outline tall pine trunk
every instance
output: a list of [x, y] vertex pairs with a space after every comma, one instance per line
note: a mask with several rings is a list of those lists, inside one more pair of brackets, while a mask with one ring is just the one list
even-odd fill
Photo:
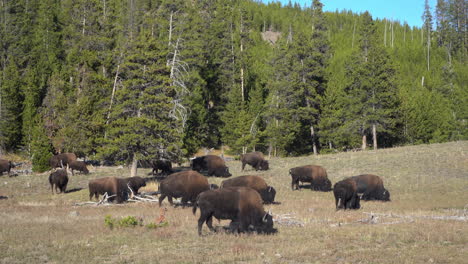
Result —
[[131, 167], [130, 176], [133, 177], [137, 176], [137, 172], [138, 158], [137, 160], [136, 156], [134, 156]]
[[377, 150], [377, 137], [376, 124], [374, 124], [372, 125], [373, 141], [373, 146], [374, 150]]
[[366, 135], [362, 135], [362, 148], [361, 146], [362, 150], [365, 150], [366, 148], [367, 143], [367, 139]]

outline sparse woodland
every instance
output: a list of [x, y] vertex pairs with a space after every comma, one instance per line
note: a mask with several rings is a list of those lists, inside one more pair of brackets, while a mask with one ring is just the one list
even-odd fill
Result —
[[34, 171], [47, 170], [47, 159], [55, 152], [74, 152], [80, 155], [126, 164], [139, 159], [166, 158], [175, 161], [191, 155], [201, 147], [216, 148], [228, 146], [233, 155], [256, 149], [275, 156], [294, 156], [369, 147], [378, 148], [409, 144], [432, 143], [468, 139], [467, 121], [468, 113], [468, 59], [467, 8], [465, 0], [439, 0], [436, 7], [425, 6], [423, 27], [411, 27], [397, 21], [373, 19], [370, 13], [357, 14], [346, 11], [324, 14], [320, 0], [311, 0], [311, 7], [302, 9], [297, 5], [282, 6], [278, 3], [265, 4], [249, 0], [72, 0], [0, 0], [0, 152], [22, 152], [32, 159]]

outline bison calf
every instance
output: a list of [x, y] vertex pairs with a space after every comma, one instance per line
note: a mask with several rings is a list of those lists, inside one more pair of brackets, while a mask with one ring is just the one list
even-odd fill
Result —
[[267, 184], [263, 178], [259, 176], [248, 175], [246, 176], [241, 176], [223, 181], [221, 184], [221, 188], [232, 187], [249, 187], [255, 190], [259, 193], [262, 198], [263, 202], [267, 204], [274, 202], [276, 191], [273, 187], [267, 185]]
[[172, 165], [171, 161], [167, 160], [154, 160], [156, 161], [152, 161], [152, 173], [153, 175], [157, 174], [159, 170], [164, 174], [168, 174], [172, 173]]
[[0, 160], [0, 175], [4, 174], [3, 173], [3, 172], [7, 172], [8, 175], [10, 175], [11, 169], [13, 166], [12, 162], [7, 160], [1, 159]]
[[342, 209], [360, 209], [360, 199], [358, 195], [356, 182], [352, 178], [348, 178], [341, 181], [337, 182], [334, 186], [333, 190], [335, 198], [336, 208], [337, 210]]
[[61, 194], [66, 191], [67, 184], [68, 182], [68, 178], [67, 171], [64, 169], [60, 169], [50, 174], [49, 178], [49, 182], [51, 187], [52, 192], [54, 195], [54, 190], [55, 188], [55, 193], [59, 193], [57, 191], [57, 189], [59, 189]]
[[89, 170], [88, 170], [85, 162], [81, 161], [72, 161], [71, 163], [70, 161], [69, 167], [71, 170], [73, 177], [74, 175], [74, 170], [80, 171], [81, 172], [85, 174], [89, 174]]
[[311, 190], [324, 191], [331, 191], [331, 183], [327, 176], [327, 172], [323, 167], [315, 165], [308, 165], [292, 168], [288, 171], [292, 179], [292, 185], [291, 183], [292, 190], [299, 189], [299, 182], [311, 182]]
[[269, 168], [269, 162], [264, 159], [264, 156], [262, 152], [250, 152], [252, 153], [247, 153], [240, 156], [240, 159], [242, 163], [242, 172], [244, 169], [246, 164], [248, 164], [258, 171], [259, 170], [268, 170]]

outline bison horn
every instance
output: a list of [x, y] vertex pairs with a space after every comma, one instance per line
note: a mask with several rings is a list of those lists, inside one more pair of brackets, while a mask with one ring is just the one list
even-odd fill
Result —
[[267, 219], [268, 213], [264, 215], [262, 219], [262, 220], [265, 224], [267, 221]]
[[271, 186], [268, 188], [268, 192], [271, 192], [272, 188]]

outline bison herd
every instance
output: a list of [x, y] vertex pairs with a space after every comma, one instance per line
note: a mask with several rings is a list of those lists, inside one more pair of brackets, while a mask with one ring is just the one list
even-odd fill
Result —
[[[198, 222], [198, 232], [200, 236], [204, 222], [211, 231], [215, 230], [212, 225], [213, 217], [219, 220], [224, 219], [231, 220], [228, 230], [235, 233], [249, 233], [253, 232], [269, 234], [277, 232], [273, 225], [272, 215], [264, 210], [263, 204], [270, 204], [275, 203], [276, 189], [270, 185], [259, 175], [246, 175], [224, 180], [219, 187], [215, 184], [210, 184], [205, 175], [226, 178], [232, 176], [222, 157], [212, 155], [207, 155], [191, 159], [191, 170], [185, 170], [174, 172], [170, 161], [166, 160], [152, 161], [153, 174], [160, 172], [167, 176], [159, 182], [159, 189], [156, 193], [159, 197], [159, 207], [166, 197], [172, 206], [174, 198], [181, 198], [181, 206], [192, 206], [194, 215], [199, 207], [200, 215]], [[360, 209], [360, 200], [373, 200], [390, 201], [390, 192], [384, 188], [382, 179], [378, 176], [370, 174], [366, 174], [350, 177], [337, 182], [333, 186], [324, 167], [313, 165], [306, 165], [289, 169], [289, 174], [291, 178], [291, 187], [293, 191], [301, 188], [300, 183], [310, 183], [310, 190], [327, 192], [333, 190], [335, 201], [336, 210], [345, 209]], [[107, 195], [110, 201], [121, 203], [138, 192], [140, 188], [146, 186], [147, 179], [139, 177], [122, 178], [114, 177], [106, 177], [89, 180], [89, 199], [99, 199], [99, 195]], [[49, 163], [52, 168], [62, 167], [50, 174], [49, 179], [52, 193], [65, 192], [69, 180], [66, 167], [70, 169], [73, 176], [75, 171], [79, 171], [85, 174], [89, 173], [85, 162], [77, 160], [76, 154], [71, 153], [61, 153], [50, 158]], [[247, 164], [256, 170], [269, 170], [269, 163], [260, 151], [240, 155], [242, 172]], [[4, 172], [10, 173], [12, 163], [6, 160], [0, 160], [0, 175]]]

